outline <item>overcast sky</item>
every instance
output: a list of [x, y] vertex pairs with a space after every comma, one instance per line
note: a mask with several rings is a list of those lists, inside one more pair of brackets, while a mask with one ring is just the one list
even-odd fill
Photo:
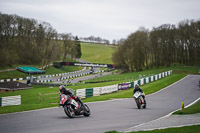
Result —
[[8, 14], [15, 14], [23, 17], [32, 18], [39, 20], [48, 22], [60, 33], [71, 33], [80, 37], [88, 37], [92, 35], [101, 37], [109, 40], [125, 38], [131, 33], [135, 32], [139, 27], [143, 26], [150, 30], [154, 27], [158, 27], [162, 24], [170, 23], [171, 24], [176, 24], [182, 20], [187, 19], [200, 19], [200, 0], [0, 0], [0, 12]]

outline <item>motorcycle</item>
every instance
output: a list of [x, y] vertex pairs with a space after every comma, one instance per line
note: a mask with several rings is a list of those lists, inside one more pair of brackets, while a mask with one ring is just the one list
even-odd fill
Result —
[[138, 109], [141, 109], [141, 107], [146, 108], [146, 102], [144, 97], [143, 99], [142, 93], [138, 91], [136, 92], [135, 92], [133, 96], [136, 102]]
[[74, 117], [79, 115], [83, 115], [87, 117], [90, 116], [90, 110], [88, 106], [80, 101], [78, 101], [74, 100], [74, 97], [69, 97], [68, 95], [62, 94], [60, 96], [60, 106], [63, 106], [65, 114], [70, 118], [74, 118]]

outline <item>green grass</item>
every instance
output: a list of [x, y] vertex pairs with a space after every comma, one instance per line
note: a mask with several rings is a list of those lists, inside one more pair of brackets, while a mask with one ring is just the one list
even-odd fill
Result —
[[109, 64], [113, 64], [112, 59], [112, 53], [115, 51], [116, 47], [100, 44], [88, 43], [84, 43], [82, 42], [81, 44], [82, 56], [81, 58], [88, 61], [92, 63], [98, 63]]
[[[40, 103], [42, 104], [39, 104], [39, 93], [53, 93], [58, 92], [58, 88], [57, 87], [49, 88], [51, 87], [34, 86], [34, 88], [33, 89], [25, 90], [16, 91], [14, 92], [0, 93], [0, 97], [9, 96], [21, 95], [21, 100], [22, 104], [20, 105], [14, 106], [10, 106], [0, 107], [0, 114], [5, 113], [17, 112], [31, 110], [43, 108], [52, 107], [56, 105], [54, 104], [50, 104], [56, 102], [58, 103], [58, 98], [57, 99], [47, 100]], [[58, 94], [56, 95], [58, 96]]]
[[24, 73], [23, 73], [16, 70], [12, 71], [2, 72], [0, 72], [0, 79], [4, 79], [17, 78], [27, 77], [29, 75]]
[[191, 106], [187, 108], [182, 109], [184, 110], [179, 110], [179, 111], [172, 113], [175, 115], [180, 115], [189, 114], [193, 114], [200, 113], [200, 101], [198, 101], [198, 102]]
[[[181, 127], [172, 128], [162, 129], [158, 129], [150, 131], [143, 131], [129, 132], [132, 133], [195, 133], [199, 132], [200, 128], [200, 125], [195, 125], [191, 126], [187, 126]], [[110, 131], [108, 132], [105, 133], [120, 133], [122, 132], [112, 131]]]
[[[70, 72], [80, 70], [83, 68], [79, 66], [69, 66], [62, 68], [64, 69], [59, 69], [52, 66], [47, 68], [46, 68], [45, 72], [46, 70], [45, 74], [34, 75], [36, 76], [43, 75], [47, 75], [56, 74]], [[12, 71], [4, 72], [0, 72], [0, 79], [7, 79], [12, 78], [10, 79], [15, 78], [20, 78], [29, 76], [28, 74], [20, 72], [16, 70]]]

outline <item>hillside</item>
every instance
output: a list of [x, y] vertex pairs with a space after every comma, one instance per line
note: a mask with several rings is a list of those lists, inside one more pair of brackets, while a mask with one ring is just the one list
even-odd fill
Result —
[[88, 43], [84, 43], [82, 42], [81, 44], [82, 56], [81, 58], [88, 61], [92, 63], [100, 63], [109, 64], [113, 64], [112, 59], [112, 53], [115, 51], [116, 47], [112, 46], [105, 45], [101, 44]]

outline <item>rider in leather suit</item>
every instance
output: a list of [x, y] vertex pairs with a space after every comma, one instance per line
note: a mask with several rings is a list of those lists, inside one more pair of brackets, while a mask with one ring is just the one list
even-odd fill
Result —
[[67, 95], [72, 98], [76, 101], [80, 102], [82, 105], [82, 102], [79, 97], [75, 96], [73, 92], [69, 89], [64, 87], [65, 86], [60, 86], [59, 89], [60, 93], [63, 94]]
[[133, 89], [133, 94], [136, 94], [134, 93], [138, 91], [142, 93], [142, 97], [143, 97], [145, 104], [146, 102], [145, 97], [145, 93], [143, 91], [139, 86], [140, 85], [136, 84], [134, 90]]

